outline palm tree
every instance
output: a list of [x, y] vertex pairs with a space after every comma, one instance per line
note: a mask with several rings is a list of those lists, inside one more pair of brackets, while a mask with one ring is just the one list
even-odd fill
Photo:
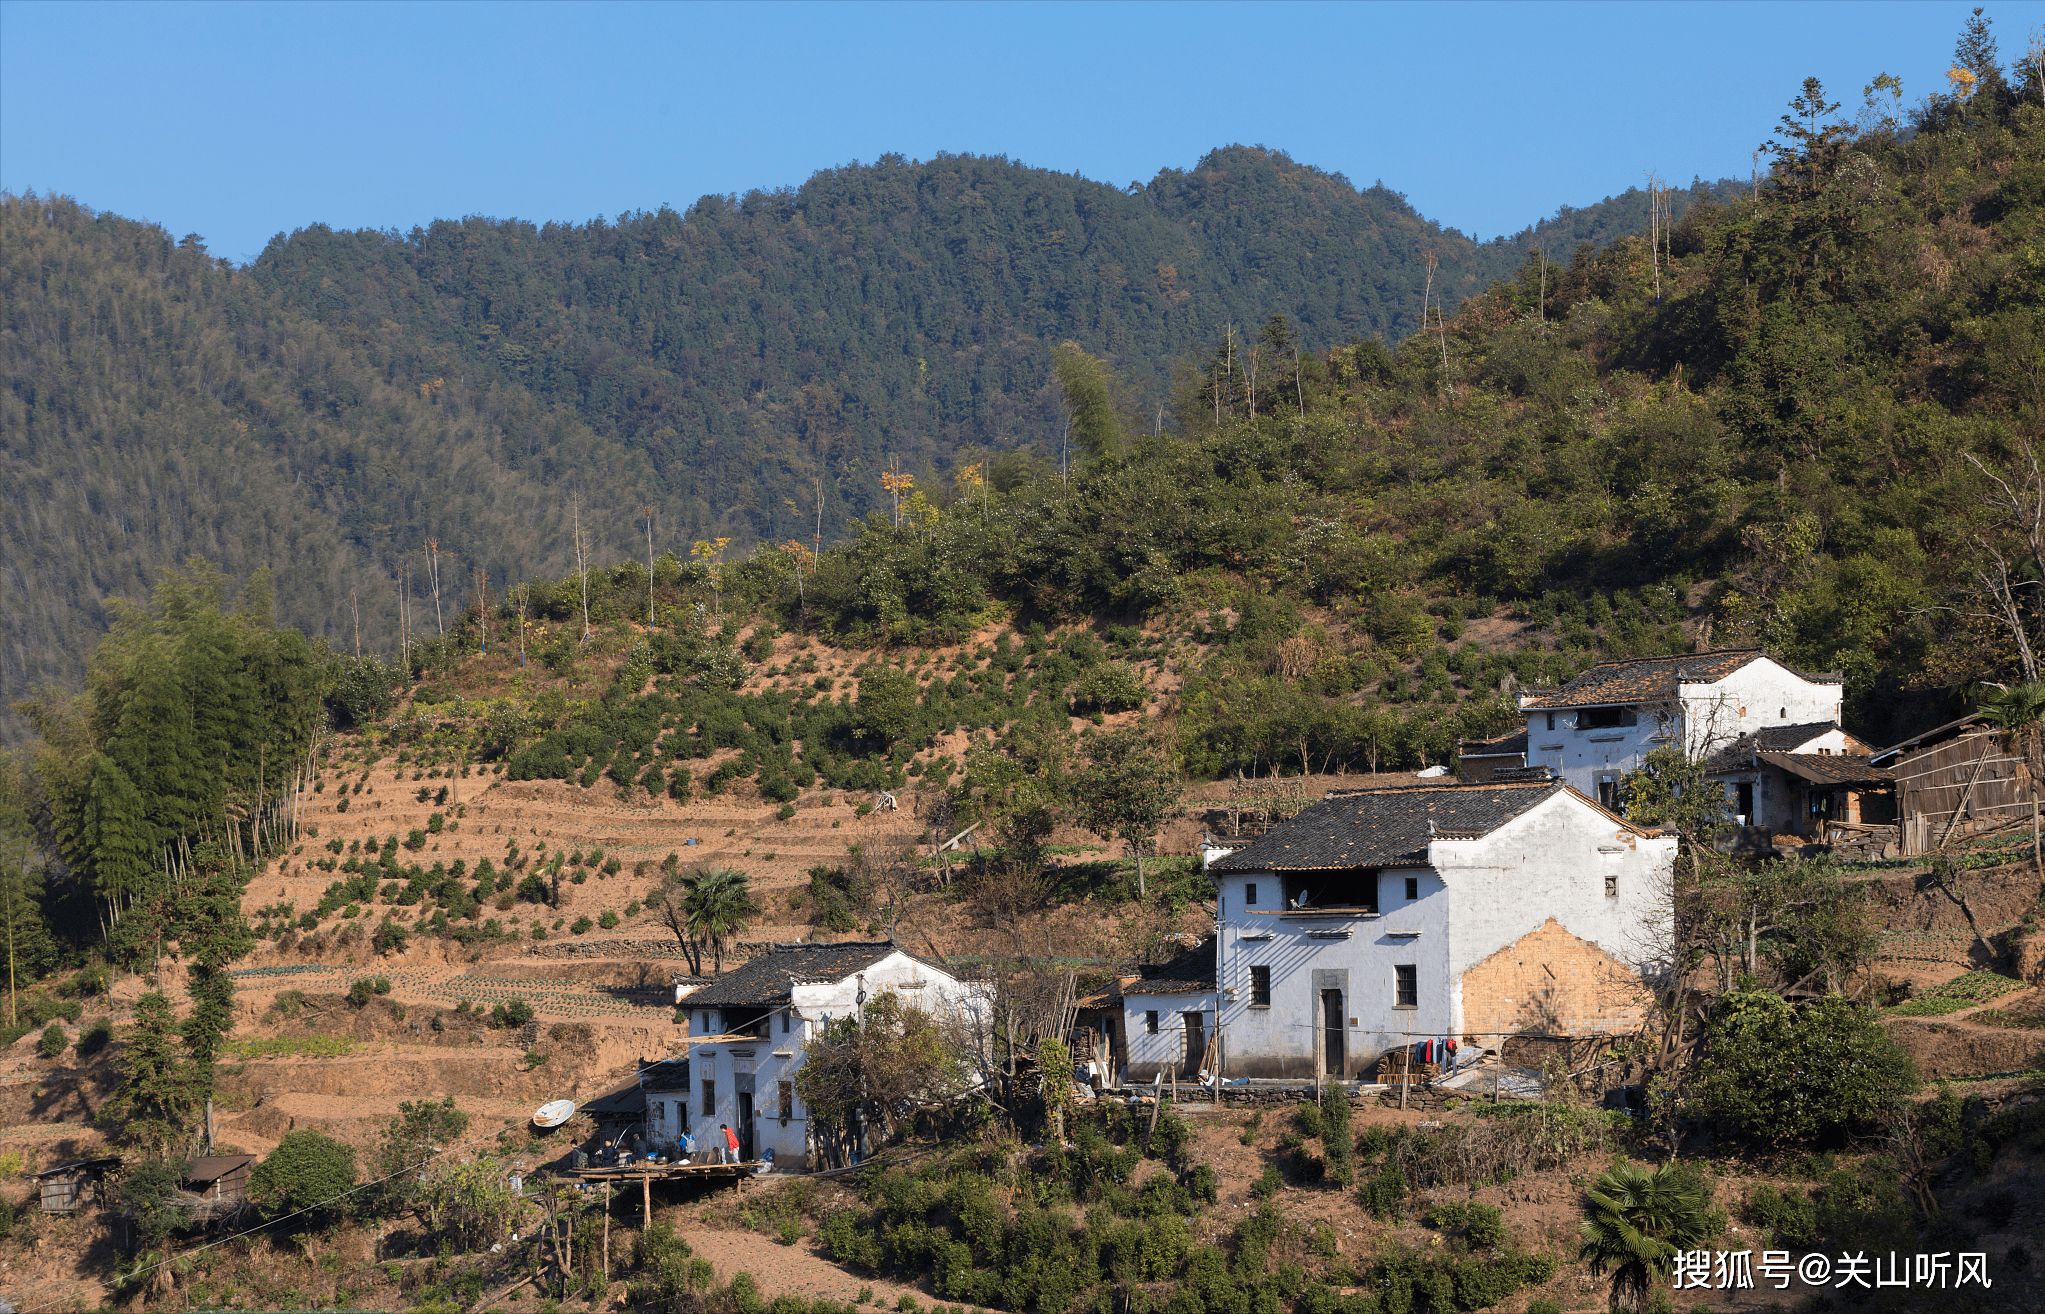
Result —
[[730, 868], [714, 868], [685, 877], [681, 906], [691, 938], [712, 948], [715, 972], [721, 975], [723, 950], [728, 940], [744, 930], [752, 917], [758, 915], [760, 908], [750, 888], [749, 877], [743, 872]]
[[1624, 1163], [1599, 1176], [1586, 1191], [1588, 1206], [1581, 1228], [1582, 1242], [1579, 1258], [1587, 1261], [1594, 1276], [1613, 1269], [1612, 1306], [1638, 1309], [1652, 1281], [1667, 1274], [1678, 1251], [1699, 1246], [1712, 1239], [1708, 1225], [1711, 1197], [1700, 1177], [1672, 1162], [1650, 1171]]

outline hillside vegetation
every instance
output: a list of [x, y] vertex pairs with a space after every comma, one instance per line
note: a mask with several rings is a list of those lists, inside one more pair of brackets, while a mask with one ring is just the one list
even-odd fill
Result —
[[[1925, 860], [1848, 858], [1817, 845], [1762, 861], [1719, 852], [1724, 798], [1695, 764], [1662, 749], [1620, 795], [1630, 821], [1680, 836], [1644, 979], [1648, 1018], [1542, 1077], [1543, 1103], [1335, 1087], [1279, 1108], [1134, 1115], [1070, 1081], [1069, 1006], [1135, 964], [1163, 962], [1214, 925], [1199, 861], [1186, 856], [1203, 806], [1256, 789], [1284, 813], [1329, 777], [1453, 763], [1459, 740], [1517, 722], [1517, 690], [1613, 657], [1764, 644], [1788, 663], [1841, 671], [1849, 730], [1878, 743], [1945, 721], [1969, 704], [2034, 737], [2045, 704], [2045, 66], [2004, 68], [1979, 14], [1963, 29], [1948, 90], [1899, 111], [1892, 78], [1854, 124], [1812, 79], [1788, 106], [1766, 183], [1693, 203], [1665, 227], [1528, 257], [1391, 344], [1329, 320], [1342, 292], [1257, 307], [1161, 374], [1111, 342], [1044, 342], [1033, 383], [1062, 415], [1057, 448], [886, 469], [849, 447], [845, 540], [577, 541], [562, 562], [559, 479], [600, 457], [618, 490], [676, 478], [637, 426], [656, 413], [707, 431], [735, 396], [662, 375], [659, 323], [706, 342], [707, 283], [664, 320], [610, 275], [644, 263], [642, 289], [708, 275], [767, 284], [798, 236], [828, 226], [809, 199], [524, 234], [475, 224], [412, 239], [303, 235], [272, 249], [268, 274], [225, 270], [147, 230], [22, 197], [5, 212], [43, 262], [15, 258], [61, 347], [68, 276], [107, 307], [71, 353], [11, 339], [49, 393], [17, 388], [7, 405], [55, 470], [99, 399], [179, 395], [240, 370], [274, 426], [244, 433], [230, 401], [188, 403], [223, 455], [285, 490], [297, 443], [438, 471], [446, 453], [538, 434], [476, 504], [476, 527], [508, 508], [553, 536], [525, 543], [488, 592], [417, 599], [403, 638], [360, 653], [277, 622], [282, 574], [199, 561], [163, 570], [147, 603], [117, 607], [83, 680], [19, 705], [39, 737], [0, 763], [0, 931], [10, 960], [8, 1044], [41, 1113], [87, 1107], [80, 1156], [131, 1145], [122, 1206], [137, 1220], [104, 1257], [135, 1293], [180, 1242], [150, 1185], [172, 1179], [218, 1098], [233, 1134], [274, 1149], [263, 1182], [318, 1159], [322, 1192], [263, 1188], [284, 1237], [289, 1205], [368, 1222], [382, 1267], [192, 1252], [143, 1303], [256, 1289], [351, 1302], [395, 1285], [424, 1309], [486, 1304], [482, 1293], [559, 1261], [518, 1299], [836, 1314], [844, 1282], [908, 1285], [967, 1309], [1387, 1314], [1658, 1301], [1678, 1252], [1721, 1246], [1975, 1254], [1998, 1266], [1963, 1302], [2020, 1304], [2045, 1141], [2035, 1086], [2045, 980], [2034, 836], [2012, 827], [1969, 834]], [[985, 1038], [942, 1037], [889, 994], [807, 1043], [834, 1045], [804, 1115], [828, 1136], [872, 1129], [893, 1158], [828, 1188], [811, 1181], [660, 1218], [535, 1183], [549, 1149], [515, 1129], [548, 1082], [578, 1099], [673, 1051], [676, 951], [714, 973], [753, 938], [888, 936], [975, 978], [994, 996]], [[716, 1271], [710, 1224], [773, 1234], [841, 1267]], [[521, 283], [505, 255], [523, 242], [612, 299]], [[507, 313], [475, 304], [451, 250], [494, 251]], [[845, 346], [881, 389], [919, 339]], [[379, 1192], [334, 1205], [375, 1141]], [[494, 1145], [457, 1144], [471, 1114], [512, 1119]], [[798, 376], [734, 373], [749, 409]], [[403, 1073], [451, 1098], [443, 1107], [393, 1097]], [[335, 290], [317, 325], [285, 304]]]
[[[340, 649], [396, 650], [402, 577], [423, 597], [427, 544], [438, 545], [443, 601], [458, 611], [481, 569], [489, 588], [572, 566], [577, 522], [599, 561], [633, 554], [650, 505], [660, 549], [715, 535], [739, 542], [836, 540], [884, 499], [876, 476], [888, 461], [922, 476], [998, 452], [1056, 456], [1061, 424], [1050, 347], [1070, 337], [1114, 353], [1127, 382], [1122, 400], [1155, 418], [1177, 364], [1220, 328], [1286, 310], [1326, 339], [1410, 333], [1420, 320], [1426, 250], [1443, 260], [1428, 304], [1452, 306], [1514, 261], [1512, 242], [1478, 244], [1426, 222], [1381, 186], [1365, 191], [1273, 152], [1230, 147], [1135, 194], [997, 159], [886, 160], [823, 173], [800, 189], [576, 226], [473, 219], [438, 222], [407, 237], [310, 228], [276, 242], [246, 271], [207, 256], [203, 243], [57, 197], [0, 196], [0, 342], [4, 571], [0, 685], [10, 701], [45, 683], [74, 684], [106, 622], [105, 599], [145, 597], [157, 567], [199, 552], [238, 577], [270, 567], [283, 620]], [[1531, 228], [1513, 242], [1606, 239], [1644, 223], [1644, 197], [1633, 192]], [[18, 740], [24, 723], [0, 711], [0, 733]]]

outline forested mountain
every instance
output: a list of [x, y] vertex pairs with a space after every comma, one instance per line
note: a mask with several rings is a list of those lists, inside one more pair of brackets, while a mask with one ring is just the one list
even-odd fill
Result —
[[[443, 616], [484, 569], [493, 585], [570, 566], [572, 505], [603, 561], [645, 550], [641, 506], [652, 505], [661, 550], [714, 534], [747, 543], [813, 535], [820, 468], [827, 540], [882, 502], [878, 471], [890, 458], [919, 475], [985, 449], [1056, 449], [1061, 411], [1049, 347], [1069, 337], [1110, 355], [1124, 382], [1122, 403], [1155, 416], [1175, 369], [1224, 329], [1287, 313], [1318, 343], [1414, 331], [1424, 298], [1452, 306], [1517, 261], [1520, 245], [1632, 230], [1646, 214], [1635, 192], [1483, 246], [1425, 221], [1382, 186], [1364, 190], [1268, 150], [1229, 147], [1132, 193], [994, 158], [888, 159], [822, 173], [801, 188], [574, 226], [474, 220], [439, 222], [406, 236], [309, 228], [277, 241], [246, 271], [207, 256], [202, 243], [56, 197], [0, 196], [0, 458], [3, 462], [0, 687], [10, 700], [47, 681], [75, 684], [111, 597], [143, 598], [159, 568], [200, 553], [237, 577], [272, 567], [280, 619], [341, 649], [396, 650], [400, 582], [409, 561], [418, 632], [435, 630], [425, 548], [437, 542]], [[22, 722], [0, 710], [0, 737], [18, 737]], [[1431, 290], [1421, 256], [1441, 259]]]
[[0, 196], [0, 359], [9, 386], [0, 391], [0, 610], [0, 686], [9, 702], [48, 681], [74, 687], [107, 621], [106, 599], [144, 600], [161, 570], [200, 553], [239, 577], [270, 567], [281, 621], [351, 649], [358, 617], [365, 646], [389, 652], [396, 630], [399, 554], [411, 553], [412, 589], [425, 597], [414, 625], [435, 628], [421, 547], [439, 539], [446, 610], [467, 593], [466, 570], [481, 560], [498, 576], [567, 568], [571, 489], [600, 513], [585, 518], [604, 557], [630, 554], [635, 528], [628, 515], [657, 483], [643, 459], [596, 436], [574, 416], [490, 377], [414, 378], [378, 368], [357, 345], [284, 308], [248, 276], [156, 227], [97, 213], [62, 198]]
[[[1110, 359], [1124, 387], [1123, 405], [1158, 422], [1175, 366], [1225, 332], [1284, 312], [1317, 344], [1376, 337], [1395, 343], [1418, 329], [1424, 303], [1451, 307], [1516, 266], [1527, 244], [1614, 236], [1646, 227], [1645, 200], [1636, 192], [1483, 245], [1426, 221], [1382, 185], [1363, 190], [1275, 151], [1235, 145], [1127, 191], [999, 158], [948, 155], [917, 163], [897, 156], [820, 173], [801, 187], [571, 225], [477, 218], [441, 221], [405, 234], [311, 228], [274, 240], [250, 269], [255, 279], [408, 378], [453, 373], [521, 382], [546, 401], [572, 407], [598, 432], [644, 454], [686, 511], [675, 532], [775, 541], [814, 533], [819, 472], [826, 538], [880, 503], [877, 471], [892, 460], [913, 473], [949, 468], [961, 452], [1058, 447], [1062, 417], [1048, 348], [1067, 338]], [[1676, 206], [1712, 193], [1700, 185]]]

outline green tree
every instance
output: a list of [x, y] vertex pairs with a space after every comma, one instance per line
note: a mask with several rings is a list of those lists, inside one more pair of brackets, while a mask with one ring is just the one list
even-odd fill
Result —
[[470, 1116], [456, 1107], [451, 1095], [438, 1102], [427, 1100], [401, 1102], [398, 1115], [387, 1122], [380, 1133], [373, 1169], [380, 1182], [375, 1203], [382, 1212], [390, 1213], [419, 1208], [426, 1195], [426, 1170], [440, 1153], [452, 1146], [467, 1129]]
[[10, 1025], [18, 1024], [17, 990], [21, 980], [35, 980], [56, 962], [56, 950], [42, 912], [43, 878], [34, 841], [28, 836], [0, 832], [0, 935], [4, 935], [8, 975], [8, 1016]]
[[120, 1062], [122, 1082], [100, 1113], [101, 1120], [124, 1142], [141, 1146], [158, 1158], [188, 1146], [197, 1103], [193, 1095], [192, 1075], [179, 1039], [177, 1020], [168, 997], [153, 991], [136, 1001], [133, 1026], [126, 1035]]
[[1678, 1251], [1698, 1247], [1713, 1239], [1710, 1223], [1711, 1197], [1700, 1177], [1684, 1165], [1670, 1163], [1651, 1170], [1621, 1163], [1600, 1175], [1586, 1190], [1586, 1214], [1580, 1228], [1582, 1241], [1579, 1256], [1595, 1275], [1613, 1272], [1613, 1305], [1639, 1309], [1651, 1285], [1668, 1274]]
[[1896, 1099], [1918, 1085], [1916, 1066], [1866, 1007], [1836, 996], [1794, 1004], [1772, 993], [1735, 991], [1722, 995], [1710, 1018], [1689, 1099], [1696, 1111], [1767, 1145], [1807, 1143], [1832, 1129], [1880, 1123]]
[[808, 1046], [807, 1059], [795, 1078], [796, 1093], [820, 1128], [841, 1132], [877, 1125], [885, 1138], [893, 1135], [897, 1111], [957, 1094], [965, 1086], [969, 1071], [963, 1046], [932, 1015], [885, 989], [869, 999], [857, 1015], [837, 1018], [824, 1025]]
[[1143, 848], [1164, 824], [1179, 799], [1179, 778], [1169, 750], [1158, 738], [1139, 725], [1093, 736], [1084, 747], [1086, 763], [1073, 780], [1073, 810], [1078, 824], [1104, 838], [1121, 838], [1128, 843], [1136, 863], [1140, 895], [1147, 895], [1143, 865]]
[[133, 1229], [134, 1255], [138, 1258], [162, 1249], [172, 1232], [188, 1221], [189, 1216], [178, 1201], [179, 1186], [189, 1168], [187, 1162], [148, 1158], [129, 1167], [118, 1182], [117, 1193]]
[[1098, 461], [1119, 457], [1127, 445], [1127, 436], [1112, 397], [1112, 380], [1105, 362], [1085, 352], [1076, 343], [1067, 341], [1053, 347], [1054, 368], [1066, 409], [1070, 443]]
[[277, 1147], [250, 1173], [250, 1195], [270, 1218], [304, 1214], [309, 1225], [328, 1225], [346, 1218], [354, 1209], [348, 1194], [357, 1183], [355, 1149], [312, 1129], [298, 1129], [287, 1132]]
[[859, 736], [877, 741], [880, 746], [886, 747], [909, 737], [919, 723], [921, 714], [917, 681], [897, 668], [883, 668], [860, 678], [856, 709]]
[[731, 939], [740, 934], [761, 911], [746, 873], [728, 867], [686, 872], [670, 871], [647, 895], [647, 905], [657, 910], [664, 924], [676, 935], [694, 974], [701, 972], [703, 949], [711, 949], [715, 971], [721, 974], [722, 954]]

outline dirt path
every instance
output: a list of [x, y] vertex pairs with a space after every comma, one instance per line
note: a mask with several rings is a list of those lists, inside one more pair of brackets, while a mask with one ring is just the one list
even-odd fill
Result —
[[863, 1289], [871, 1291], [881, 1304], [893, 1307], [905, 1293], [917, 1297], [920, 1304], [934, 1297], [927, 1284], [909, 1285], [885, 1279], [859, 1277], [830, 1261], [810, 1236], [789, 1247], [758, 1233], [687, 1226], [677, 1230], [695, 1251], [712, 1263], [720, 1283], [728, 1282], [741, 1271], [752, 1274], [762, 1294], [769, 1299], [785, 1294], [850, 1302], [856, 1300]]

